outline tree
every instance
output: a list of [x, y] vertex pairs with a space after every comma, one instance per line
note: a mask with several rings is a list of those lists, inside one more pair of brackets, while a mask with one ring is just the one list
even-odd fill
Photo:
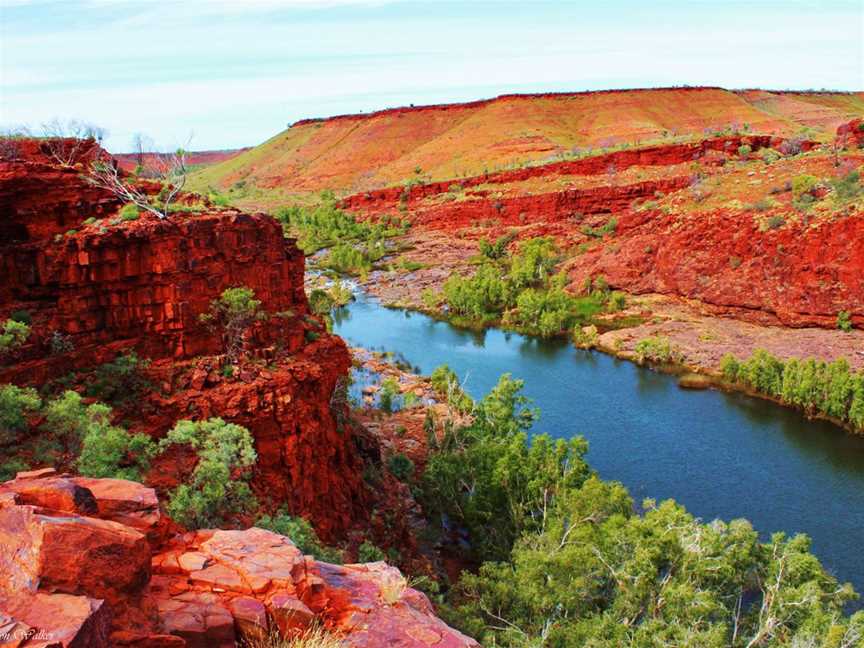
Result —
[[236, 364], [240, 358], [243, 344], [244, 337], [249, 329], [255, 322], [266, 319], [266, 313], [261, 310], [261, 301], [256, 299], [254, 291], [247, 287], [235, 287], [224, 290], [219, 298], [212, 300], [209, 311], [199, 316], [201, 321], [212, 326], [221, 327], [226, 339], [226, 354], [231, 364]]
[[190, 478], [171, 493], [167, 509], [172, 518], [190, 528], [221, 525], [232, 514], [248, 511], [255, 505], [255, 499], [248, 485], [248, 470], [255, 462], [257, 458], [251, 434], [244, 427], [226, 422], [220, 418], [212, 418], [205, 421], [179, 421], [159, 444], [161, 450], [176, 444], [186, 444], [196, 450], [198, 461]]
[[81, 156], [95, 144], [101, 144], [106, 134], [105, 130], [97, 126], [83, 121], [71, 120], [64, 123], [60, 119], [55, 119], [42, 125], [43, 135], [45, 139], [44, 146], [51, 158], [61, 166], [71, 168], [81, 161]]
[[87, 178], [90, 183], [110, 192], [123, 202], [130, 203], [163, 219], [169, 217], [173, 203], [185, 186], [188, 172], [186, 164], [186, 152], [182, 147], [172, 153], [154, 154], [151, 174], [153, 178], [161, 187], [158, 193], [152, 195], [136, 184], [135, 180], [122, 172], [113, 158], [102, 156], [91, 164]]
[[29, 337], [31, 330], [28, 324], [11, 319], [7, 319], [0, 330], [0, 358], [9, 355], [22, 346]]
[[22, 388], [10, 384], [0, 385], [0, 443], [6, 444], [12, 442], [16, 433], [21, 431], [27, 426], [27, 416], [41, 408], [41, 401], [36, 391], [31, 388]]
[[78, 470], [84, 475], [100, 478], [110, 478], [140, 481], [149, 468], [151, 458], [156, 452], [156, 444], [144, 433], [131, 434], [121, 427], [111, 425], [103, 420], [98, 420], [89, 425], [82, 442], [82, 450], [77, 462]]

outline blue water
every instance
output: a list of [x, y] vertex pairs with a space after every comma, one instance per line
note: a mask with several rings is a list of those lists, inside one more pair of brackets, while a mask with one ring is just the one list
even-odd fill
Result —
[[588, 460], [603, 478], [622, 481], [636, 500], [674, 498], [703, 520], [748, 518], [763, 535], [776, 531], [807, 533], [813, 540], [813, 551], [842, 582], [851, 581], [860, 594], [864, 591], [864, 438], [850, 436], [829, 423], [808, 421], [798, 413], [762, 400], [712, 390], [694, 391], [679, 389], [676, 379], [600, 353], [578, 350], [561, 341], [545, 341], [497, 330], [479, 333], [461, 330], [418, 313], [387, 309], [362, 296], [335, 316], [335, 331], [355, 346], [397, 352], [426, 375], [445, 362], [466, 382], [466, 390], [474, 397], [483, 396], [505, 371], [525, 381], [525, 392], [542, 411], [535, 430], [559, 437], [584, 436], [590, 443]]

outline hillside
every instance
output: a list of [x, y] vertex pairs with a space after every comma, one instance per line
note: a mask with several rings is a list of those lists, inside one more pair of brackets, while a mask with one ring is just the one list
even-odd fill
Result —
[[757, 90], [731, 91], [719, 88], [670, 88], [534, 95], [507, 95], [472, 103], [389, 109], [375, 113], [303, 120], [256, 147], [197, 173], [191, 185], [200, 190], [210, 187], [224, 192], [233, 188], [237, 198], [253, 203], [272, 204], [291, 195], [296, 197], [326, 189], [349, 193], [396, 184], [420, 174], [425, 181], [450, 179], [581, 155], [586, 151], [648, 143], [667, 143], [736, 128], [755, 133], [789, 136], [805, 130], [810, 139], [829, 140], [838, 125], [864, 112], [864, 93], [792, 93]]

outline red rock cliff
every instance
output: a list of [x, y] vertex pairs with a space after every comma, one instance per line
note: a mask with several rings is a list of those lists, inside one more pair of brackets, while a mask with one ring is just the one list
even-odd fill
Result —
[[[110, 218], [84, 224], [71, 208], [68, 224], [75, 223], [80, 231], [57, 238], [48, 226], [30, 227], [27, 214], [50, 213], [62, 202], [90, 215], [113, 204], [78, 180], [75, 171], [24, 158], [6, 164], [15, 171], [0, 181], [0, 196], [7, 196], [6, 213], [27, 236], [0, 241], [0, 322], [15, 311], [29, 311], [33, 332], [19, 353], [0, 367], [0, 383], [36, 384], [110, 360], [119, 352], [133, 349], [153, 362], [149, 370], [160, 388], [123, 415], [133, 426], [160, 438], [180, 419], [220, 417], [245, 425], [253, 433], [259, 458], [254, 484], [264, 500], [311, 518], [324, 538], [332, 539], [366, 516], [366, 491], [356, 444], [351, 432], [337, 429], [338, 408], [330, 406], [335, 386], [351, 365], [343, 340], [325, 333], [310, 316], [303, 285], [304, 257], [292, 241], [286, 241], [277, 222], [263, 214], [246, 214], [231, 210], [177, 214], [163, 221], [149, 214], [129, 223]], [[238, 286], [251, 287], [269, 317], [255, 326], [246, 342], [250, 363], [232, 380], [221, 375], [222, 334], [202, 324], [198, 318], [224, 289]], [[36, 186], [60, 183], [43, 208]], [[49, 343], [56, 332], [68, 343], [60, 352]]]

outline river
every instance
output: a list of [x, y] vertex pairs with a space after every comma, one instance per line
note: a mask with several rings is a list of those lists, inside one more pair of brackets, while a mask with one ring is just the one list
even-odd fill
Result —
[[603, 478], [623, 482], [636, 500], [674, 498], [703, 520], [746, 518], [766, 537], [772, 532], [807, 533], [813, 540], [813, 551], [841, 582], [851, 581], [860, 594], [864, 592], [864, 438], [852, 436], [825, 422], [807, 420], [799, 413], [759, 399], [712, 390], [694, 391], [679, 389], [676, 379], [597, 352], [579, 350], [563, 341], [547, 341], [493, 329], [480, 333], [463, 330], [414, 312], [386, 309], [361, 293], [356, 302], [336, 312], [334, 331], [356, 347], [397, 352], [425, 375], [444, 362], [466, 381], [465, 388], [474, 398], [484, 395], [505, 371], [525, 381], [525, 392], [542, 412], [534, 431], [564, 438], [582, 434], [591, 444], [587, 459]]

